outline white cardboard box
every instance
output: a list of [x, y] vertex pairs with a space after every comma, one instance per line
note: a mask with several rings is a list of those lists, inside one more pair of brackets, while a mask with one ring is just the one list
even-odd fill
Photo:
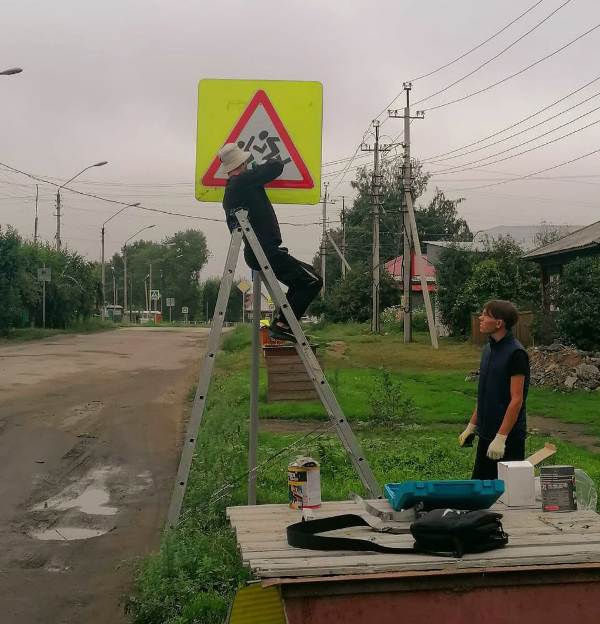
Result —
[[498, 479], [503, 480], [505, 485], [505, 490], [499, 501], [510, 507], [522, 507], [535, 506], [536, 502], [535, 497], [535, 486], [534, 467], [528, 460], [523, 461], [507, 461], [498, 463]]

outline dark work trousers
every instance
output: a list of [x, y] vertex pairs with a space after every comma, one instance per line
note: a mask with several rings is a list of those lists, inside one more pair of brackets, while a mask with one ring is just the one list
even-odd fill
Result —
[[525, 439], [507, 439], [504, 456], [499, 460], [493, 460], [488, 458], [486, 454], [491, 441], [479, 438], [477, 447], [475, 463], [473, 471], [472, 479], [498, 479], [498, 471], [497, 467], [498, 461], [522, 461], [525, 457]]
[[[265, 246], [264, 251], [277, 279], [288, 287], [287, 298], [293, 312], [298, 320], [302, 317], [312, 300], [317, 296], [323, 285], [322, 279], [309, 264], [300, 261], [289, 254], [286, 248], [278, 247], [270, 247]], [[254, 270], [262, 270], [250, 248], [246, 246], [244, 250], [244, 257], [248, 266]], [[287, 324], [283, 315], [280, 311], [275, 320], [280, 320]]]

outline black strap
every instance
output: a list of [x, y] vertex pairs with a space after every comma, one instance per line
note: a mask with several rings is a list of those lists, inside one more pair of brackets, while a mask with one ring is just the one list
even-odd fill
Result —
[[366, 540], [361, 539], [321, 536], [319, 533], [356, 526], [370, 526], [368, 522], [360, 516], [353, 514], [346, 514], [336, 516], [299, 522], [287, 527], [287, 536], [288, 544], [294, 547], [315, 550], [339, 550], [372, 551], [384, 553], [391, 553], [416, 554], [414, 547], [390, 547]]

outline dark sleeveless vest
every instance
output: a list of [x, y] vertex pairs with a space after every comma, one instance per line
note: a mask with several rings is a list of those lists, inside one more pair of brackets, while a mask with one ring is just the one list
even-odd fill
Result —
[[[510, 376], [508, 368], [510, 359], [513, 353], [518, 350], [526, 351], [519, 341], [509, 332], [498, 343], [491, 339], [484, 349], [481, 358], [478, 392], [477, 417], [477, 428], [479, 436], [486, 440], [492, 440], [498, 432], [511, 399], [510, 394]], [[525, 381], [523, 404], [516, 422], [507, 439], [524, 439], [527, 433], [526, 424], [526, 400], [529, 386], [530, 376], [528, 371]]]

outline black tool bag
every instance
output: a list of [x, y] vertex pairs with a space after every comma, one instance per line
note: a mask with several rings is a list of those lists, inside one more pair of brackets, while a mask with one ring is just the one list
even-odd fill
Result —
[[317, 550], [343, 550], [372, 551], [384, 553], [424, 553], [442, 556], [461, 557], [466, 553], [476, 553], [502, 547], [508, 543], [508, 536], [503, 530], [501, 522], [502, 515], [488, 510], [466, 511], [447, 509], [436, 509], [424, 514], [410, 526], [410, 532], [415, 540], [414, 547], [388, 547], [372, 541], [361, 539], [323, 536], [319, 533], [356, 526], [371, 526], [362, 516], [350, 514], [304, 521], [291, 525], [287, 528], [288, 544], [294, 547]]

